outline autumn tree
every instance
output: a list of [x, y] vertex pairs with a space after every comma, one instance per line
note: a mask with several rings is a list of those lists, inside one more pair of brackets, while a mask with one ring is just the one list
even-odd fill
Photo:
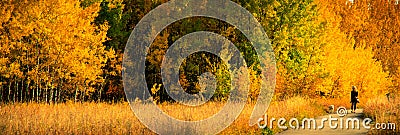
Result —
[[[327, 75], [322, 84], [317, 88], [320, 90], [327, 96], [332, 97], [345, 97], [349, 96], [351, 90], [351, 86], [356, 86], [360, 92], [360, 97], [371, 97], [380, 93], [386, 92], [391, 84], [388, 73], [383, 70], [381, 62], [374, 58], [374, 54], [371, 47], [370, 47], [365, 44], [356, 43], [357, 38], [348, 35], [351, 33], [346, 33], [350, 29], [342, 30], [344, 18], [341, 14], [336, 14], [334, 10], [332, 10], [335, 6], [328, 2], [324, 1], [316, 1], [320, 15], [319, 20], [320, 22], [324, 22], [325, 26], [325, 32], [318, 42], [324, 44], [323, 53], [323, 58], [321, 62]], [[339, 3], [345, 5], [346, 3]], [[348, 6], [351, 3], [347, 3]]]
[[321, 50], [322, 44], [319, 43], [318, 40], [322, 31], [322, 24], [316, 21], [317, 17], [317, 13], [316, 6], [312, 0], [296, 0], [292, 1], [278, 0], [263, 1], [265, 0], [239, 1], [239, 3], [251, 12], [259, 21], [264, 27], [272, 43], [276, 58], [278, 71], [277, 76], [276, 96], [279, 97], [308, 94], [313, 92], [322, 72], [319, 62], [321, 55]]
[[79, 1], [73, 1], [57, 0], [55, 1], [11, 1], [6, 5], [11, 8], [5, 10], [9, 16], [2, 17], [1, 38], [1, 46], [7, 48], [2, 51], [1, 56], [4, 60], [5, 64], [2, 65], [2, 69], [14, 69], [5, 72], [9, 73], [1, 76], [3, 82], [8, 82], [9, 92], [6, 94], [21, 97], [24, 95], [24, 101], [29, 99], [39, 101], [59, 101], [62, 95], [66, 96], [70, 93], [75, 96], [75, 99], [83, 99], [91, 92], [95, 91], [97, 85], [104, 80], [100, 75], [102, 72], [101, 68], [109, 58], [114, 58], [113, 50], [106, 51], [102, 43], [106, 40], [107, 25], [96, 25], [92, 23], [97, 15], [99, 8], [99, 4], [94, 4], [86, 8], [82, 8]]

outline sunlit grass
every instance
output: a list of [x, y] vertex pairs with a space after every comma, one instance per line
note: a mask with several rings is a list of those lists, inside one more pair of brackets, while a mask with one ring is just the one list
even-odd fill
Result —
[[24, 104], [6, 105], [2, 105], [0, 112], [0, 132], [7, 134], [13, 134], [17, 133], [26, 134], [133, 134], [135, 133], [152, 134], [152, 132], [142, 125], [139, 122], [134, 116], [127, 103], [120, 104], [92, 103], [69, 103], [52, 105], [32, 103], [22, 103]]
[[[155, 134], [150, 130], [141, 124], [130, 109], [129, 104], [125, 103], [110, 104], [104, 103], [67, 103], [51, 105], [35, 103], [21, 103], [4, 105], [0, 105], [0, 132], [4, 134]], [[292, 117], [312, 117], [324, 114], [323, 110], [315, 104], [313, 100], [300, 97], [296, 97], [283, 101], [272, 102], [268, 111], [269, 118], [273, 117], [278, 118], [283, 117], [287, 118]], [[185, 106], [172, 103], [165, 103], [159, 105], [167, 114], [179, 119], [193, 121], [207, 118], [218, 112], [225, 104], [221, 102], [209, 102], [197, 108], [193, 109], [189, 109]], [[247, 104], [240, 115], [230, 126], [219, 134], [259, 134], [264, 131], [257, 126], [249, 126], [249, 118], [253, 109], [253, 105]], [[273, 127], [272, 131], [279, 132], [279, 129]]]
[[[282, 118], [286, 118], [284, 119], [288, 120], [292, 118], [302, 119], [307, 117], [308, 118], [314, 118], [325, 114], [325, 111], [323, 107], [319, 104], [318, 104], [316, 100], [298, 96], [287, 99], [287, 100], [284, 101], [274, 102], [271, 103], [270, 108], [268, 111], [268, 119], [273, 118], [277, 119]], [[272, 130], [274, 133], [283, 131], [282, 130], [282, 129], [277, 128], [276, 121], [273, 126]], [[288, 123], [286, 123], [286, 126], [288, 126]], [[267, 126], [270, 127], [270, 125]]]
[[365, 105], [364, 112], [366, 115], [366, 117], [373, 118], [375, 123], [395, 123], [396, 125], [396, 129], [392, 130], [371, 130], [372, 133], [381, 134], [389, 134], [400, 133], [399, 127], [400, 121], [400, 102], [399, 100], [394, 98], [390, 99], [390, 101], [385, 97], [384, 96], [380, 96], [369, 100]]

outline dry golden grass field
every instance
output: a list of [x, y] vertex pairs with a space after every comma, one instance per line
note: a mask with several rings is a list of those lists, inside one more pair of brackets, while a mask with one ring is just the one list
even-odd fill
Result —
[[[0, 104], [0, 133], [3, 134], [156, 134], [144, 126], [139, 121], [131, 110], [127, 102], [110, 104], [108, 103], [78, 103], [70, 102], [68, 103], [56, 104], [26, 103], [4, 104]], [[283, 101], [273, 101], [270, 105], [268, 112], [268, 118], [279, 118], [283, 117], [287, 119], [294, 117], [300, 119], [307, 117], [314, 117], [326, 114], [327, 110], [327, 106], [332, 105], [349, 107], [347, 100], [333, 99], [328, 100], [324, 99], [312, 99], [301, 97], [293, 97]], [[224, 102], [209, 102], [198, 107], [192, 108], [177, 104], [165, 103], [159, 105], [163, 110], [167, 114], [178, 119], [191, 121], [204, 119], [211, 116], [219, 111], [223, 106]], [[372, 118], [378, 122], [392, 122], [399, 123], [399, 109], [397, 109], [400, 105], [397, 101], [389, 102], [383, 98], [372, 99], [366, 103], [362, 104], [359, 108], [364, 108], [365, 116]], [[277, 133], [281, 131], [279, 128], [266, 129], [261, 129], [256, 126], [249, 126], [248, 122], [254, 105], [248, 104], [237, 119], [230, 126], [219, 134], [246, 134]], [[386, 131], [371, 131], [371, 133], [394, 133]]]
[[400, 129], [398, 128], [398, 124], [400, 124], [400, 103], [398, 99], [390, 99], [390, 101], [387, 100], [386, 97], [376, 97], [376, 98], [369, 100], [364, 106], [364, 112], [367, 118], [368, 117], [372, 118], [376, 121], [374, 122], [385, 123], [394, 123], [396, 124], [396, 128], [392, 130], [371, 130], [372, 135], [373, 134], [398, 134], [400, 133]]
[[[54, 105], [35, 103], [29, 103], [3, 104], [0, 109], [0, 132], [3, 134], [155, 134], [140, 123], [131, 110], [127, 102], [114, 104], [102, 103], [72, 103], [54, 104]], [[280, 101], [272, 102], [268, 111], [268, 118], [273, 117], [277, 118], [284, 117], [311, 117], [321, 115], [324, 113], [323, 107], [316, 105], [314, 100], [299, 97], [295, 97], [284, 101]], [[197, 108], [188, 108], [184, 106], [176, 104], [160, 104], [159, 106], [168, 114], [176, 118], [184, 120], [198, 120], [206, 118], [217, 112], [224, 104], [219, 102], [209, 102]], [[252, 105], [246, 105], [240, 116], [236, 119], [234, 123], [219, 134], [258, 134], [263, 133], [280, 132], [275, 128], [271, 130], [259, 129], [256, 125], [251, 127], [247, 124], [253, 108]], [[190, 113], [196, 113], [193, 115], [187, 115]]]

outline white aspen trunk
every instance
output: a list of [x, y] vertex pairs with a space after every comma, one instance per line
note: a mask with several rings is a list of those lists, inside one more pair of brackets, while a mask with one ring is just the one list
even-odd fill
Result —
[[[36, 102], [39, 102], [39, 79], [37, 79], [36, 90]], [[38, 77], [37, 76], [37, 78], [38, 78]]]
[[24, 92], [24, 79], [22, 79], [21, 82], [20, 97], [20, 99], [19, 99], [22, 103], [24, 100], [23, 95], [25, 95]]
[[61, 79], [60, 87], [61, 88], [57, 89], [57, 97], [56, 101], [59, 102], [60, 102], [61, 98], [61, 93], [63, 85], [63, 80]]
[[40, 50], [38, 48], [38, 44], [36, 44], [37, 56], [37, 63], [36, 67], [37, 71], [36, 82], [36, 101], [39, 102], [39, 95], [40, 97], [39, 92], [40, 87], [39, 89], [40, 82], [39, 77], [40, 62], [39, 56], [40, 54]]
[[101, 102], [102, 94], [101, 96], [103, 88], [103, 84], [101, 84], [98, 97], [98, 102]]
[[48, 103], [48, 86], [46, 81], [46, 83], [45, 86], [46, 84], [44, 92], [43, 95], [44, 93], [45, 102]]
[[[49, 89], [48, 84], [49, 86], [48, 81], [49, 81], [48, 79], [45, 83], [46, 87], [45, 85], [45, 93], [44, 91], [45, 95], [45, 102], [48, 103], [49, 103], [48, 94], [49, 96]], [[47, 72], [48, 76], [52, 76], [50, 74], [49, 65], [48, 63], [47, 68]], [[49, 57], [50, 50], [50, 46], [48, 46], [48, 50], [47, 55], [48, 53], [47, 57]]]
[[81, 98], [81, 102], [82, 102], [86, 99], [83, 98], [85, 98], [86, 90], [86, 86], [84, 86], [84, 90], [82, 91], [81, 92], [81, 96], [80, 94]]
[[26, 94], [25, 97], [26, 101], [28, 101], [32, 100], [29, 96], [29, 89], [30, 83], [28, 79], [26, 90]]
[[13, 101], [15, 104], [16, 100], [16, 96], [18, 93], [18, 84], [15, 76], [14, 78], [14, 82], [15, 84], [13, 94]]
[[[30, 84], [29, 80], [27, 80], [27, 84], [24, 97], [26, 102], [27, 102], [31, 99], [27, 99], [31, 97], [27, 97], [29, 96], [29, 84]], [[26, 59], [27, 63], [26, 65], [27, 71], [27, 75], [29, 72], [29, 51], [28, 50], [30, 49], [27, 49], [26, 52]], [[29, 75], [25, 76], [28, 77], [28, 76]]]
[[18, 88], [18, 82], [19, 81], [15, 80], [15, 85], [16, 85], [14, 97], [14, 102], [18, 101], [16, 102], [18, 102], [19, 89]]
[[[17, 90], [18, 88], [17, 95], [17, 100], [18, 102], [22, 102], [23, 88], [23, 79], [24, 81], [23, 77], [22, 75], [22, 77], [17, 80], [19, 80], [21, 81], [17, 81]], [[23, 65], [22, 60], [19, 60], [19, 64], [22, 65]], [[18, 87], [18, 84], [21, 83], [21, 88]]]
[[3, 102], [3, 79], [4, 78], [0, 77], [0, 84], [1, 82], [0, 89], [0, 102]]
[[33, 88], [31, 92], [32, 94], [32, 99], [30, 100], [34, 101], [36, 97], [35, 96], [35, 88]]
[[[53, 88], [50, 88], [50, 102], [52, 103], [54, 102], [53, 98], [54, 100], [54, 92]], [[51, 81], [51, 86], [53, 86], [53, 81]], [[51, 77], [51, 79], [52, 79], [52, 78]]]
[[106, 75], [103, 82], [101, 84], [99, 93], [98, 102], [101, 102], [102, 94], [103, 88], [104, 90], [105, 83], [107, 80], [107, 75]]
[[57, 90], [57, 96], [58, 94], [57, 99], [56, 101], [59, 103], [61, 100], [61, 96], [62, 88], [61, 88]]
[[[37, 101], [41, 102], [43, 99], [43, 95], [41, 86], [42, 86], [41, 82], [39, 84], [38, 94], [39, 100]], [[39, 81], [41, 81], [41, 80], [40, 78]]]
[[77, 100], [78, 88], [78, 87], [79, 86], [75, 85], [76, 88], [75, 93], [75, 103]]

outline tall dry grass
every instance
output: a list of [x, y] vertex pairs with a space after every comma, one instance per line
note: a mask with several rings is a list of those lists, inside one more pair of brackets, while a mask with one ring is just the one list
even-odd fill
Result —
[[400, 102], [397, 98], [392, 98], [389, 100], [384, 96], [380, 96], [369, 100], [364, 106], [364, 112], [366, 116], [373, 119], [375, 123], [395, 123], [396, 125], [396, 129], [392, 130], [371, 130], [371, 133], [376, 134], [398, 134], [400, 133], [400, 129], [398, 127], [400, 123]]
[[[51, 105], [34, 103], [20, 103], [16, 104], [0, 105], [0, 133], [5, 134], [155, 134], [140, 123], [131, 110], [128, 103], [106, 104], [108, 103], [68, 103]], [[273, 117], [277, 118], [304, 117], [312, 117], [324, 114], [323, 110], [315, 104], [313, 100], [300, 97], [295, 97], [284, 101], [272, 102], [268, 111], [269, 118]], [[219, 111], [224, 105], [224, 103], [218, 102], [209, 102], [195, 109], [189, 109], [185, 106], [175, 104], [167, 103], [159, 105], [165, 112], [173, 117], [183, 120], [187, 120], [191, 121], [204, 119], [211, 116]], [[249, 118], [253, 109], [253, 104], [246, 105], [241, 114], [230, 126], [219, 134], [256, 134], [265, 133], [266, 129], [260, 129], [257, 125], [253, 126], [249, 126]], [[279, 132], [279, 128], [268, 129], [266, 133]]]
[[2, 105], [0, 111], [0, 132], [7, 134], [133, 134], [137, 133], [144, 134], [154, 134], [140, 123], [134, 116], [127, 103], [121, 104], [91, 103], [70, 103], [50, 105], [46, 104], [28, 103], [22, 103], [24, 104]]
[[[297, 96], [296, 96], [283, 101], [272, 102], [268, 111], [268, 119], [273, 118], [277, 119], [282, 118], [286, 118], [284, 119], [288, 120], [292, 118], [296, 118], [300, 120], [307, 117], [308, 118], [314, 118], [325, 114], [324, 108], [317, 102], [318, 101], [313, 99]], [[273, 133], [281, 132], [283, 130], [275, 127], [277, 127], [276, 122], [272, 124], [273, 128], [268, 130], [273, 130]], [[288, 126], [288, 123], [286, 123], [286, 126]], [[270, 127], [270, 125], [267, 126]]]

